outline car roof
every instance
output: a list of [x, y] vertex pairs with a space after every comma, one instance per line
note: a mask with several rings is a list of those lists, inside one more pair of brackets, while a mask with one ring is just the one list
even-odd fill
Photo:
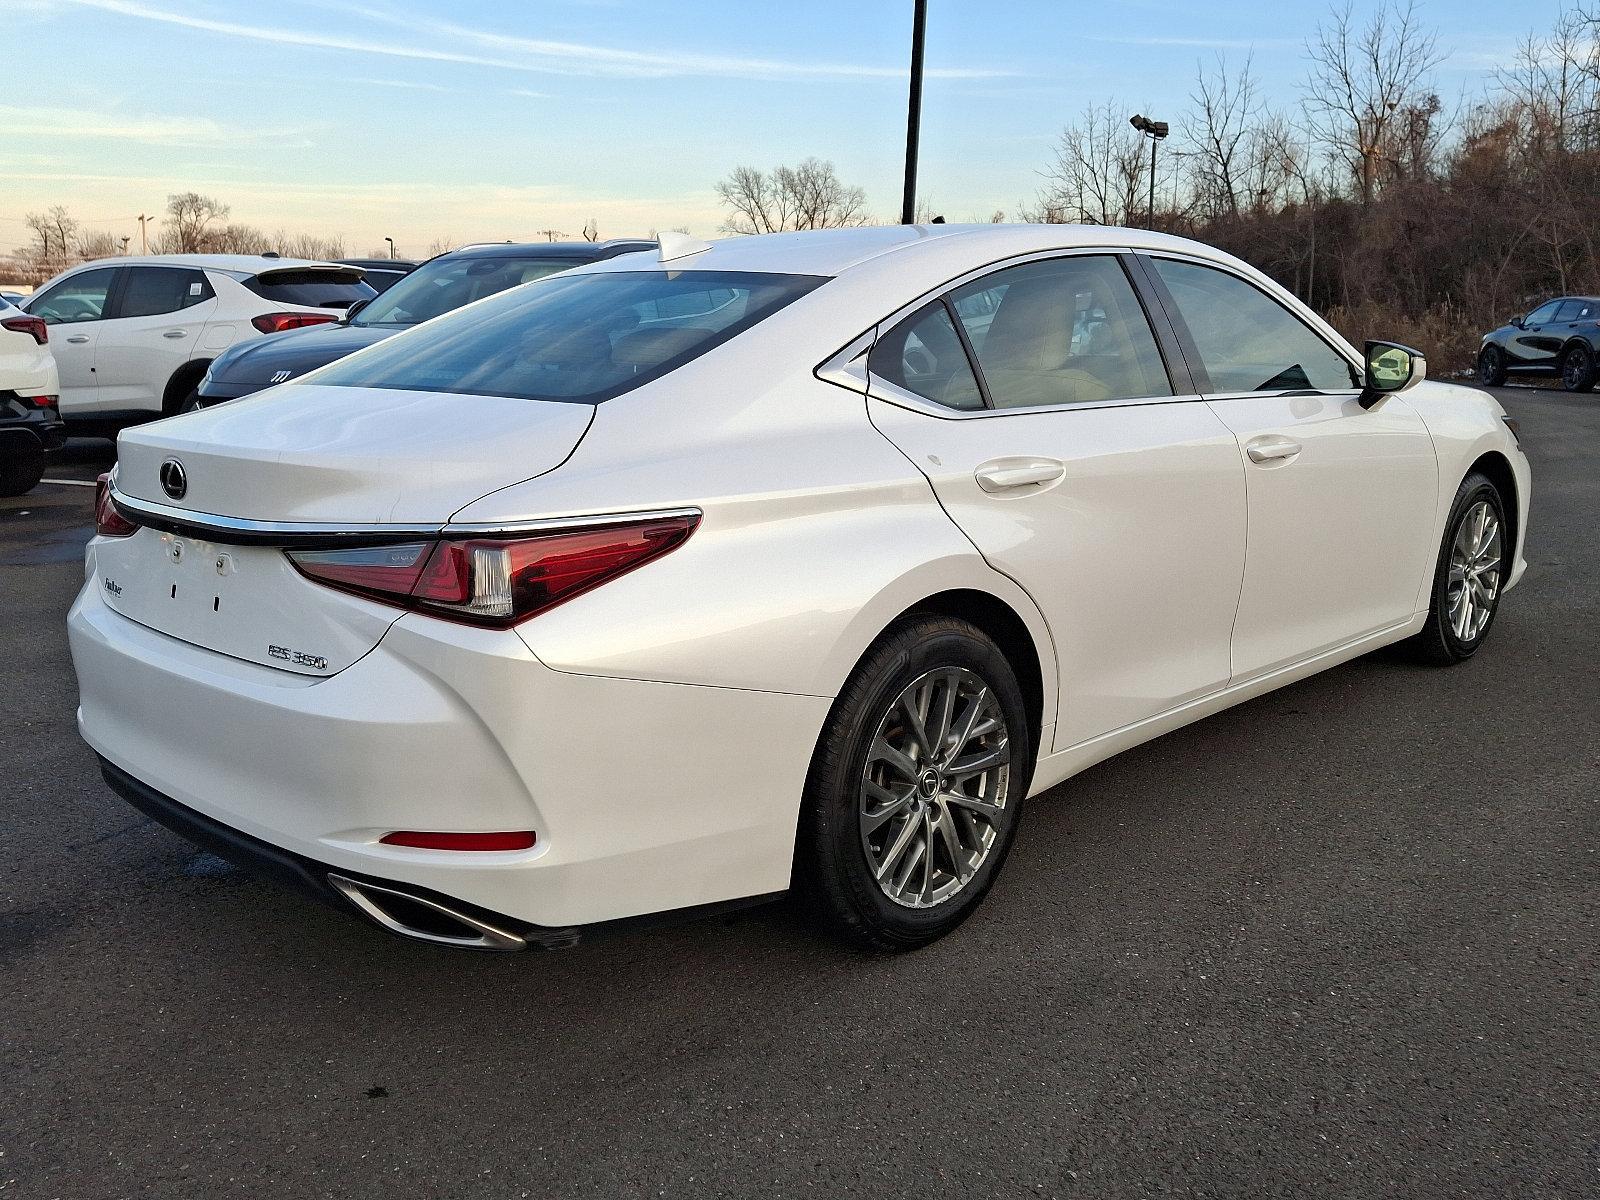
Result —
[[[1180, 237], [1123, 227], [1094, 225], [1040, 225], [983, 223], [876, 226], [739, 236], [704, 243], [705, 249], [680, 255], [666, 264], [670, 269], [794, 274], [837, 277], [882, 260], [892, 260], [897, 268], [915, 263], [936, 271], [947, 266], [952, 276], [982, 264], [1023, 254], [1060, 249], [1088, 248], [1161, 250], [1231, 263], [1238, 261], [1215, 247]], [[582, 271], [639, 270], [638, 260], [617, 259], [584, 266]]]
[[417, 261], [412, 260], [381, 258], [347, 258], [336, 261], [341, 265], [356, 266], [368, 270], [408, 272], [419, 265]]
[[609, 253], [624, 252], [630, 247], [637, 250], [655, 249], [656, 243], [645, 239], [614, 239], [603, 242], [480, 243], [466, 246], [446, 253], [453, 257], [527, 257], [568, 258], [589, 260]]
[[267, 271], [312, 267], [340, 270], [350, 270], [347, 265], [325, 260], [311, 260], [261, 255], [197, 254], [117, 256], [87, 261], [72, 268], [73, 272], [87, 268], [112, 266], [147, 265], [175, 266], [235, 272], [254, 275]]

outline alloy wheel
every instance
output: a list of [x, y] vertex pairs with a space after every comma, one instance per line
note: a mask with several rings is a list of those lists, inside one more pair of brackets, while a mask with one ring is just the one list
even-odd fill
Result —
[[1483, 499], [1471, 506], [1461, 519], [1452, 543], [1447, 591], [1447, 609], [1452, 630], [1460, 643], [1471, 644], [1482, 634], [1492, 616], [1500, 589], [1503, 555], [1503, 543], [1500, 520], [1489, 500]]
[[1568, 351], [1562, 363], [1562, 381], [1566, 389], [1576, 391], [1583, 388], [1590, 372], [1590, 354], [1579, 346]]
[[959, 666], [931, 670], [910, 683], [891, 704], [876, 729], [861, 780], [858, 809], [861, 841], [871, 873], [887, 899], [906, 908], [929, 908], [945, 902], [967, 886], [992, 852], [1012, 815], [1007, 808], [1011, 753], [1007, 723], [994, 690], [976, 672]]

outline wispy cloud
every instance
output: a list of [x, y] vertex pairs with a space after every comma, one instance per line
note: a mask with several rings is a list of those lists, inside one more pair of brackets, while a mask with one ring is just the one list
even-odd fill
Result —
[[438, 93], [448, 93], [454, 90], [444, 86], [427, 82], [374, 78], [353, 77], [343, 81], [348, 84], [362, 85]]
[[247, 133], [226, 127], [208, 118], [145, 115], [103, 110], [88, 110], [0, 105], [0, 133], [42, 139], [100, 139], [173, 146], [209, 146], [233, 143], [245, 136], [256, 139], [266, 138], [281, 142], [303, 139], [305, 131], [297, 129], [252, 130]]
[[[133, 18], [266, 43], [542, 73], [621, 77], [716, 76], [775, 80], [838, 79], [900, 79], [906, 74], [903, 67], [847, 63], [801, 62], [773, 59], [685, 53], [635, 51], [579, 43], [528, 38], [478, 29], [448, 21], [402, 15], [369, 8], [345, 8], [351, 14], [404, 31], [420, 41], [399, 42], [372, 35], [344, 35], [307, 29], [249, 24], [160, 7], [137, 0], [59, 0], [61, 2]], [[979, 68], [928, 68], [929, 78], [976, 79], [1008, 76], [1012, 72]]]

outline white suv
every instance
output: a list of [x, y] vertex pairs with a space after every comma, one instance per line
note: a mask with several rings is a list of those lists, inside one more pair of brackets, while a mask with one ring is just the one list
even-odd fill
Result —
[[26, 311], [53, 327], [51, 343], [60, 372], [61, 415], [82, 432], [96, 432], [183, 411], [211, 360], [241, 339], [339, 319], [348, 306], [376, 295], [357, 266], [260, 256], [174, 255], [107, 259], [85, 263], [51, 280], [26, 301]]
[[46, 450], [60, 446], [63, 431], [56, 409], [57, 371], [48, 343], [48, 331], [41, 321], [0, 298], [0, 496], [18, 496], [30, 491], [43, 475]]

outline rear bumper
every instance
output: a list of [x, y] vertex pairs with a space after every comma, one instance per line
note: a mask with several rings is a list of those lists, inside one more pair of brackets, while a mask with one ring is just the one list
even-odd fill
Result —
[[[94, 571], [69, 616], [69, 635], [80, 686], [79, 728], [124, 796], [171, 812], [194, 840], [249, 857], [274, 875], [326, 896], [328, 871], [396, 884], [466, 903], [524, 926], [562, 929], [770, 894], [788, 887], [799, 801], [811, 753], [829, 704], [826, 699], [575, 675], [548, 669], [510, 632], [473, 629], [415, 616], [403, 617], [372, 651], [338, 675], [313, 679], [246, 663], [169, 638], [109, 610]], [[527, 851], [456, 853], [382, 845], [382, 834], [395, 829], [481, 831], [534, 828], [539, 842]]]

